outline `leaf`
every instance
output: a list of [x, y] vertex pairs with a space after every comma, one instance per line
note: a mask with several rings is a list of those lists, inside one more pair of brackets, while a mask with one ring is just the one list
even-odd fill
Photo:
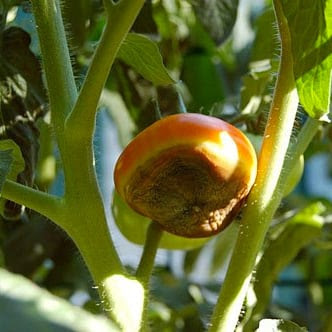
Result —
[[213, 61], [212, 56], [201, 49], [195, 49], [194, 51], [184, 56], [183, 61], [183, 65], [181, 78], [188, 88], [192, 98], [190, 109], [196, 110], [202, 108], [207, 109], [211, 108], [214, 103], [222, 101], [225, 99], [225, 84], [222, 79], [216, 65]]
[[197, 16], [201, 22], [203, 26], [208, 32], [217, 45], [219, 45], [227, 39], [231, 32], [235, 23], [237, 14], [238, 0], [191, 0], [194, 10]]
[[287, 19], [291, 36], [292, 51], [294, 63], [294, 73], [300, 101], [307, 113], [312, 117], [317, 118], [321, 118], [329, 112], [329, 107], [331, 91], [332, 46], [332, 0], [319, 0], [315, 1], [309, 0], [280, 0], [283, 12]]
[[13, 150], [5, 150], [1, 151], [0, 149], [0, 196], [1, 194], [2, 188], [8, 175], [10, 171], [12, 162], [13, 162], [12, 151]]
[[[147, 218], [137, 213], [126, 204], [116, 192], [114, 192], [112, 207], [112, 210], [115, 222], [121, 233], [130, 241], [139, 245], [143, 245], [145, 241], [147, 229], [151, 221]], [[205, 244], [211, 238], [203, 238], [193, 239], [185, 238], [164, 232], [159, 246], [160, 248], [169, 249], [178, 249], [187, 250], [199, 247]]]
[[209, 270], [210, 275], [216, 274], [225, 264], [230, 255], [231, 251], [235, 244], [238, 234], [239, 228], [236, 222], [233, 222], [221, 233], [216, 237], [214, 244], [213, 253], [210, 266], [210, 272]]
[[[21, 151], [17, 144], [12, 140], [8, 139], [9, 140], [0, 140], [0, 152], [6, 152], [10, 151], [12, 161], [10, 166], [10, 170], [7, 175], [7, 178], [11, 180], [16, 180], [18, 174], [24, 170], [24, 164], [25, 166], [24, 160], [22, 156]], [[2, 159], [0, 159], [0, 163], [2, 163]]]
[[78, 307], [73, 306], [66, 301], [56, 297], [44, 290], [40, 288], [24, 277], [10, 273], [4, 269], [0, 269], [0, 305], [1, 309], [0, 316], [0, 331], [18, 331], [33, 332], [37, 331], [50, 332], [91, 332], [95, 331], [106, 332], [119, 331], [110, 321], [108, 321], [104, 318], [93, 315]]
[[167, 85], [175, 83], [167, 71], [163, 63], [162, 57], [155, 42], [154, 42], [147, 37], [141, 34], [129, 33], [123, 42], [117, 56], [128, 65], [131, 66], [146, 79], [157, 85]]
[[[320, 201], [309, 205], [294, 216], [284, 223], [275, 227], [269, 236], [269, 239], [265, 247], [261, 258], [256, 268], [255, 279], [259, 282], [254, 282], [253, 287], [255, 302], [252, 307], [247, 309], [247, 317], [251, 317], [245, 325], [245, 331], [252, 331], [265, 311], [270, 298], [274, 282], [280, 273], [297, 255], [299, 251], [321, 235], [324, 220], [320, 215], [327, 209]], [[247, 302], [251, 302], [249, 298]]]
[[[2, 187], [6, 179], [10, 179], [11, 180], [16, 181], [18, 174], [24, 170], [25, 164], [24, 160], [21, 153], [20, 149], [13, 140], [0, 140], [0, 196], [1, 198], [1, 193]], [[4, 211], [6, 200], [0, 198], [0, 213], [2, 216], [4, 213]]]
[[264, 319], [260, 321], [259, 328], [255, 331], [258, 332], [305, 332], [309, 331], [304, 327], [301, 327], [295, 323], [291, 321], [280, 319]]

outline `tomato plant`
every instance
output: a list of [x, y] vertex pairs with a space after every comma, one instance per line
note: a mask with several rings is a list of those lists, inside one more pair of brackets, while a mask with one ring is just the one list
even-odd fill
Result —
[[[142, 0], [30, 0], [3, 0], [0, 4], [0, 303], [0, 331], [43, 331], [49, 328], [61, 331], [265, 331], [302, 331], [305, 324], [311, 330], [331, 330], [329, 281], [331, 277], [330, 202], [322, 197], [314, 197], [305, 182], [310, 175], [310, 163], [330, 154], [331, 139], [329, 122], [332, 66], [331, 25], [332, 1], [276, 0], [255, 4], [223, 0], [210, 1]], [[290, 276], [297, 278], [302, 298], [311, 305], [303, 306], [292, 289], [289, 304], [283, 294]], [[244, 132], [250, 137], [260, 137], [258, 157]], [[123, 150], [114, 166], [108, 159], [115, 160], [118, 150]], [[303, 173], [303, 155], [308, 163]], [[317, 189], [321, 187], [316, 169]]]

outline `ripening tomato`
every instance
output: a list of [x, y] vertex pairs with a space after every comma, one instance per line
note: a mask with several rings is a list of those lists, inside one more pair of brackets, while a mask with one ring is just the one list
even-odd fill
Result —
[[178, 236], [189, 237], [206, 237], [218, 233], [228, 225], [239, 211], [253, 184], [256, 176], [257, 161], [255, 151], [250, 142], [239, 129], [217, 118], [199, 114], [183, 113], [166, 117], [156, 122], [136, 136], [124, 150], [117, 161], [114, 174], [116, 190], [122, 198], [131, 208], [140, 214], [160, 224], [163, 229]]

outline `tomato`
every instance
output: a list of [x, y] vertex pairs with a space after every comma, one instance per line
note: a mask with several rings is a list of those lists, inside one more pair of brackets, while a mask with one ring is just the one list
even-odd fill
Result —
[[[115, 222], [121, 233], [131, 242], [142, 246], [145, 242], [147, 229], [152, 220], [139, 214], [129, 207], [119, 195], [115, 192], [113, 197], [112, 210]], [[160, 248], [171, 250], [189, 250], [197, 248], [205, 244], [205, 243], [212, 238], [186, 238], [166, 232], [164, 232], [159, 244]]]
[[239, 129], [217, 118], [199, 114], [183, 113], [166, 117], [156, 122], [136, 136], [123, 151], [118, 160], [115, 167], [114, 178], [116, 190], [123, 200], [134, 210], [140, 214], [160, 224], [163, 229], [178, 236], [193, 238], [206, 237], [216, 234], [226, 227], [234, 218], [239, 211], [255, 180], [257, 164], [256, 153], [250, 142]]

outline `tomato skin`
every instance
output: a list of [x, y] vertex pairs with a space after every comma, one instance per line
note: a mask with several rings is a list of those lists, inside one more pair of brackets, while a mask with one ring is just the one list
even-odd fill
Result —
[[164, 229], [176, 235], [188, 237], [204, 237], [219, 233], [231, 220], [240, 208], [241, 204], [249, 192], [255, 180], [257, 164], [256, 155], [251, 143], [242, 132], [233, 126], [217, 118], [199, 114], [188, 113], [169, 116], [158, 121], [143, 131], [129, 143], [117, 161], [114, 174], [115, 187], [120, 196], [137, 212], [161, 224]]

